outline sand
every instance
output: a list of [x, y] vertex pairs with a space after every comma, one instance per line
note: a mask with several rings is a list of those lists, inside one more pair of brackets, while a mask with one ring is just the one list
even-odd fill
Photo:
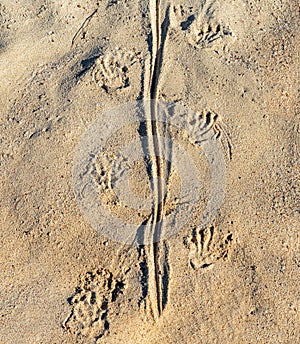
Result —
[[295, 0], [140, 1], [124, 0], [77, 1], [55, 0], [51, 1], [1, 0], [0, 5], [0, 101], [1, 241], [0, 266], [0, 343], [10, 344], [27, 343], [204, 343], [300, 343], [300, 303], [299, 132], [299, 3]]

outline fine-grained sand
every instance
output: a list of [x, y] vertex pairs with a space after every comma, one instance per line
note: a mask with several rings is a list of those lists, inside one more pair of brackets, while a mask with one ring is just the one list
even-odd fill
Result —
[[202, 0], [198, 1], [114, 0], [53, 1], [1, 0], [0, 5], [0, 103], [1, 109], [0, 132], [0, 210], [0, 344], [97, 343], [221, 343], [300, 343], [300, 276], [299, 201], [300, 197], [299, 158], [300, 143], [299, 104], [299, 2], [295, 0]]

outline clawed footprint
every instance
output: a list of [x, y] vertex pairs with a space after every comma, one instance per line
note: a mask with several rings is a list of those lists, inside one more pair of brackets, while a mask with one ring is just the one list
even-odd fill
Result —
[[224, 23], [217, 12], [217, 4], [215, 0], [211, 2], [206, 2], [197, 9], [192, 7], [186, 8], [182, 6], [173, 6], [171, 14], [171, 26], [175, 31], [181, 29], [185, 34], [189, 43], [196, 48], [216, 48], [219, 44], [224, 49], [226, 49], [228, 44], [234, 39], [234, 35], [229, 26]]
[[92, 79], [98, 84], [108, 93], [121, 89], [126, 88], [130, 86], [130, 81], [128, 75], [129, 68], [139, 60], [140, 54], [133, 52], [123, 52], [120, 48], [115, 50], [104, 55], [99, 57], [96, 61], [92, 74]]
[[210, 268], [220, 259], [227, 259], [232, 240], [232, 235], [233, 234], [229, 233], [222, 238], [216, 238], [215, 228], [213, 225], [203, 229], [195, 229], [191, 238], [186, 241], [186, 246], [190, 249], [189, 255], [189, 259], [190, 265], [194, 270]]

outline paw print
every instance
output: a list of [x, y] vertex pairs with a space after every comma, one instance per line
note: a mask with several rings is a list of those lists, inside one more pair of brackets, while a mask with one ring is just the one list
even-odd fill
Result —
[[234, 35], [229, 26], [222, 21], [217, 13], [216, 1], [207, 2], [198, 9], [192, 7], [186, 8], [182, 6], [173, 6], [170, 16], [171, 27], [172, 29], [172, 34], [175, 35], [175, 32], [181, 31], [185, 34], [188, 41], [191, 45], [198, 49], [203, 49], [210, 48], [217, 49], [221, 47], [225, 50], [230, 42], [234, 39]]
[[231, 233], [229, 233], [222, 238], [216, 231], [216, 227], [212, 225], [202, 230], [194, 229], [192, 236], [185, 241], [186, 245], [189, 250], [189, 259], [190, 265], [194, 270], [212, 268], [215, 263], [220, 260], [228, 257], [231, 244], [233, 239]]
[[108, 93], [110, 93], [122, 89], [126, 88], [130, 86], [130, 80], [128, 75], [131, 67], [139, 60], [140, 54], [133, 52], [124, 52], [120, 49], [116, 49], [115, 51], [109, 52], [104, 55], [99, 57], [96, 61], [92, 74], [92, 78], [94, 82], [104, 89]]
[[99, 269], [87, 273], [83, 278], [81, 284], [76, 289], [76, 293], [68, 300], [73, 309], [70, 314], [63, 323], [63, 328], [67, 330], [80, 340], [84, 340], [85, 343], [95, 343], [109, 331], [109, 319], [108, 321], [109, 310], [112, 305], [117, 299], [120, 293], [121, 295], [125, 286], [124, 280], [118, 280], [113, 277], [112, 273], [104, 269]]
[[201, 21], [197, 20], [193, 25], [191, 25], [188, 37], [190, 44], [197, 48], [215, 48], [218, 44], [222, 44], [225, 48], [229, 44], [233, 37], [233, 34], [229, 27], [217, 21], [212, 20], [206, 21]]
[[115, 154], [109, 151], [104, 151], [99, 153], [94, 163], [91, 173], [93, 176], [95, 182], [101, 191], [112, 189], [114, 184], [122, 175], [125, 171], [130, 169], [130, 166], [128, 162], [127, 158], [119, 154]]
[[214, 112], [208, 109], [204, 109], [199, 113], [187, 110], [186, 112], [182, 112], [174, 114], [173, 121], [182, 128], [184, 129], [185, 135], [187, 135], [190, 142], [198, 144], [205, 140], [209, 137], [215, 136], [217, 139], [220, 135], [220, 131], [222, 131], [220, 121], [220, 116]]

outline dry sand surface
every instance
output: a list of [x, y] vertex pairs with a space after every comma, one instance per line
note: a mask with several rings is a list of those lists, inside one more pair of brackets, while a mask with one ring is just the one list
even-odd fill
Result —
[[300, 343], [300, 318], [299, 118], [299, 55], [300, 25], [298, 0], [98, 0], [1, 0], [0, 5], [0, 143], [1, 230], [0, 235], [0, 344], [119, 343], [217, 343]]

